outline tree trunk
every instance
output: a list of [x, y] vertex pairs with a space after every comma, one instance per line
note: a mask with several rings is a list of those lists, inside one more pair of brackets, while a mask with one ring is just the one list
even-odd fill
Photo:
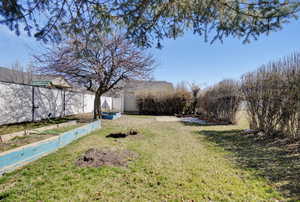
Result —
[[94, 106], [94, 119], [101, 119], [102, 115], [101, 117], [101, 97], [102, 93], [98, 91], [95, 93]]

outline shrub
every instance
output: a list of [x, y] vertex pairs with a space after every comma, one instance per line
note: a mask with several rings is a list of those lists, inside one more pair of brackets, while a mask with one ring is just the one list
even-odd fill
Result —
[[247, 104], [247, 109], [250, 121], [250, 128], [253, 129], [262, 131], [267, 135], [282, 134], [286, 136], [294, 138], [299, 137], [300, 125], [300, 54], [294, 54], [278, 61], [272, 62], [259, 68], [257, 71], [245, 74], [242, 78], [241, 91]]
[[238, 111], [241, 101], [241, 97], [239, 94], [239, 86], [237, 82], [232, 80], [223, 80], [217, 84], [207, 89], [201, 94], [200, 99], [200, 105], [199, 109], [200, 113], [209, 119], [216, 121], [222, 121], [230, 123], [234, 123], [235, 121], [236, 112]]
[[187, 113], [188, 105], [191, 99], [191, 95], [190, 92], [185, 89], [179, 88], [175, 90], [170, 92], [148, 92], [141, 94], [137, 95], [137, 103], [139, 110], [140, 114], [157, 115], [172, 115], [176, 114]]

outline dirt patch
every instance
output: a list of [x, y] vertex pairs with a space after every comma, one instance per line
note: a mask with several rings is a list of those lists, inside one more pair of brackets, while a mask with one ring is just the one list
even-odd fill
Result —
[[92, 148], [85, 152], [85, 154], [76, 161], [76, 165], [80, 167], [95, 167], [108, 166], [125, 167], [127, 166], [129, 161], [131, 161], [135, 160], [138, 156], [138, 154], [134, 152], [127, 150], [120, 150], [102, 149], [100, 150]]
[[130, 129], [127, 133], [120, 133], [122, 132], [118, 133], [112, 133], [106, 136], [106, 138], [125, 138], [131, 136], [136, 136], [140, 135], [138, 131], [134, 129]]
[[106, 136], [108, 138], [124, 138], [128, 136], [127, 134], [123, 133], [112, 133]]
[[134, 136], [139, 134], [137, 130], [131, 129], [130, 131], [129, 129], [128, 135], [133, 135]]

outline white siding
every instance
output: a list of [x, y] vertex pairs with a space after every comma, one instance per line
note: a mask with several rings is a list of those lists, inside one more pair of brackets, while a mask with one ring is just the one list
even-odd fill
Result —
[[[60, 117], [64, 115], [70, 115], [82, 113], [86, 113], [93, 112], [94, 102], [94, 94], [75, 92], [65, 91], [56, 89], [52, 89], [35, 87], [24, 85], [15, 84], [0, 82], [0, 125], [7, 124], [23, 122], [32, 121], [33, 116], [32, 111], [32, 106], [33, 88], [34, 90], [34, 103], [35, 107], [34, 112], [34, 120], [39, 120], [43, 119], [56, 117]], [[109, 110], [113, 110], [113, 98], [103, 96], [105, 97], [101, 97], [101, 106]]]
[[84, 97], [84, 111], [85, 113], [89, 112], [93, 112], [94, 102], [94, 95], [90, 94], [85, 94]]
[[123, 114], [124, 110], [124, 104], [123, 106], [124, 101], [124, 97], [122, 95], [121, 97], [115, 98], [116, 97], [112, 98], [112, 111], [118, 112], [122, 112]]
[[137, 104], [136, 101], [136, 96], [132, 93], [128, 93], [124, 95], [124, 108], [125, 112], [137, 112], [138, 110]]
[[0, 83], [0, 125], [11, 123], [20, 122], [31, 121], [32, 119], [32, 87], [30, 86], [17, 85], [15, 84]]
[[36, 108], [35, 111], [35, 120], [40, 120], [48, 118], [58, 117], [63, 116], [63, 91], [54, 89], [40, 88], [34, 88], [34, 103]]
[[84, 100], [83, 94], [79, 93], [72, 92], [66, 91], [65, 94], [65, 115], [71, 115], [75, 114], [84, 113], [83, 98]]

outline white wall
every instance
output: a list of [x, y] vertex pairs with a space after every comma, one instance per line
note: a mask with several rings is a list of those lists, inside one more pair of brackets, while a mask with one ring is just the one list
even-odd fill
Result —
[[112, 110], [112, 99], [113, 98], [104, 96], [102, 97], [101, 98], [101, 108], [105, 110], [109, 110], [108, 111]]
[[125, 112], [138, 112], [138, 109], [136, 101], [136, 96], [132, 93], [126, 93], [124, 96], [124, 108]]
[[112, 98], [112, 110], [116, 112], [122, 112], [123, 114], [124, 110], [124, 98], [123, 96], [116, 98], [114, 98], [116, 97]]
[[[63, 91], [55, 89], [39, 88], [34, 87], [34, 104], [36, 107], [34, 111], [34, 119], [36, 120], [40, 120], [45, 119], [49, 117], [58, 117], [63, 116]], [[32, 108], [32, 105], [28, 106]]]
[[0, 81], [0, 125], [11, 123], [29, 121], [32, 119], [32, 87], [30, 86], [25, 86], [21, 85], [11, 84], [1, 83]]
[[84, 111], [87, 112], [91, 112], [93, 111], [94, 103], [94, 95], [90, 94], [85, 94], [84, 97]]
[[84, 113], [84, 98], [82, 93], [72, 92], [66, 91], [65, 94], [65, 115], [71, 115], [75, 114]]
[[[33, 88], [34, 90], [34, 120], [39, 120], [44, 119], [50, 117], [59, 117], [65, 115], [71, 115], [81, 113], [86, 113], [93, 112], [94, 102], [94, 94], [75, 92], [65, 91], [57, 89], [52, 89], [36, 87], [25, 85], [14, 84], [8, 83], [0, 82], [0, 125], [14, 123], [24, 122], [28, 121], [32, 121], [33, 116], [32, 111], [33, 107]], [[101, 99], [101, 105], [103, 108], [107, 108], [107, 110], [113, 110], [113, 98], [102, 96]]]

